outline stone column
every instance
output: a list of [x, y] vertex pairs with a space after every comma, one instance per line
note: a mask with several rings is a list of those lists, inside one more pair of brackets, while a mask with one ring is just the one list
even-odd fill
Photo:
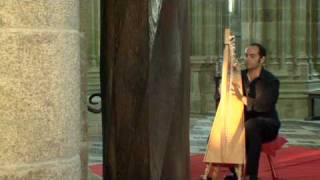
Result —
[[[282, 21], [282, 36], [283, 45], [282, 51], [283, 56], [281, 70], [272, 68], [273, 72], [278, 73], [281, 81], [281, 89], [280, 98], [278, 103], [280, 118], [299, 118], [303, 119], [308, 116], [307, 93], [312, 89], [308, 86], [312, 84], [309, 80], [310, 71], [309, 70], [310, 53], [308, 45], [310, 38], [308, 31], [308, 27], [310, 24], [308, 14], [307, 1], [293, 0], [295, 1], [284, 1], [282, 5], [283, 11], [283, 18], [278, 20]], [[295, 108], [295, 112], [291, 110]]]
[[294, 0], [293, 3], [293, 7], [295, 10], [294, 32], [293, 37], [293, 41], [294, 53], [296, 61], [297, 67], [297, 74], [299, 79], [308, 80], [310, 72], [309, 71], [309, 67], [308, 63], [309, 59], [308, 55], [309, 55], [307, 44], [310, 41], [308, 31], [307, 31], [309, 23], [307, 12], [307, 7], [308, 1]]
[[264, 0], [257, 0], [251, 2], [253, 7], [252, 12], [253, 10], [252, 16], [253, 20], [252, 24], [253, 22], [252, 37], [253, 35], [252, 41], [254, 42], [263, 43], [263, 42], [265, 39], [265, 32], [264, 15], [264, 11], [266, 7], [264, 7]]
[[281, 62], [279, 63], [283, 65], [280, 72], [282, 76], [288, 76], [288, 72], [284, 71], [291, 68], [287, 66], [293, 66], [293, 62], [292, 61], [293, 57], [292, 48], [292, 13], [291, 0], [286, 0], [282, 1], [278, 1], [282, 4], [279, 7], [281, 12], [281, 16], [280, 25], [281, 23], [280, 37], [281, 57]]
[[312, 62], [311, 66], [313, 67], [313, 71], [311, 77], [313, 79], [319, 79], [320, 77], [320, 5], [319, 1], [313, 0], [311, 3], [310, 8], [312, 13], [311, 16], [311, 28], [310, 26], [311, 32], [311, 41], [310, 46], [312, 47], [311, 51], [312, 55]]
[[253, 35], [253, 6], [252, 1], [246, 0], [242, 0], [241, 3], [241, 48], [241, 59], [244, 59], [245, 49], [246, 46], [252, 42], [253, 37], [252, 33]]
[[241, 55], [243, 59], [245, 49], [250, 43], [255, 42], [263, 44], [268, 50], [268, 65], [273, 64], [277, 64], [276, 58], [278, 51], [277, 52], [278, 45], [278, 41], [277, 34], [278, 36], [277, 9], [277, 0], [272, 0], [268, 1], [260, 0], [254, 1], [247, 0], [241, 1], [242, 7], [242, 20], [241, 24], [242, 32]]
[[225, 28], [230, 26], [229, 22], [228, 7], [228, 1], [222, 0], [218, 0], [216, 3], [216, 7], [217, 7], [215, 15], [217, 19], [217, 30], [215, 35], [216, 37], [215, 41], [217, 50], [216, 49], [217, 54], [215, 55], [214, 53], [214, 57], [216, 56], [219, 58], [215, 61], [222, 61], [223, 56], [224, 44], [224, 30]]
[[228, 25], [227, 2], [223, 0], [204, 0], [206, 1], [198, 0], [189, 0], [191, 5], [191, 23], [192, 33], [192, 56], [211, 56], [215, 59], [219, 57], [222, 52], [223, 46], [223, 31]]
[[274, 66], [270, 68], [275, 68], [279, 69], [279, 60], [278, 56], [279, 52], [278, 53], [279, 41], [280, 38], [279, 33], [279, 23], [278, 18], [279, 14], [278, 10], [278, 6], [280, 2], [276, 0], [271, 0], [267, 1], [263, 1], [263, 3], [266, 8], [263, 14], [264, 18], [264, 37], [265, 37], [263, 42], [267, 48], [268, 50], [268, 59], [267, 57], [269, 67]]
[[202, 13], [203, 23], [203, 42], [204, 48], [202, 52], [202, 54], [211, 54], [216, 55], [217, 53], [217, 48], [214, 46], [216, 42], [216, 38], [217, 24], [218, 26], [216, 15], [216, 11], [218, 7], [211, 1], [203, 1], [203, 9], [201, 13]]
[[85, 31], [85, 35], [87, 47], [86, 52], [87, 50], [88, 62], [89, 62], [87, 71], [88, 73], [88, 84], [87, 82], [88, 90], [88, 94], [90, 95], [94, 93], [100, 92], [99, 71], [99, 61], [100, 53], [99, 55], [100, 41], [100, 15], [99, 17], [100, 11], [100, 0], [83, 0], [79, 3], [83, 4], [83, 8], [86, 14], [85, 15], [87, 16], [81, 16], [81, 26]]
[[278, 60], [277, 55], [278, 55], [279, 31], [278, 18], [279, 14], [278, 7], [279, 2], [275, 0], [266, 1], [264, 0], [259, 0], [253, 1], [249, 0], [241, 1], [242, 12], [241, 14], [242, 20], [241, 25], [242, 32], [241, 37], [242, 35], [242, 40], [241, 44], [242, 44], [241, 54], [243, 58], [244, 52], [245, 47], [249, 44], [253, 42], [257, 42], [263, 44], [267, 48], [268, 52], [268, 65], [278, 64]]
[[[89, 143], [89, 131], [87, 103], [89, 81], [88, 74], [88, 68], [92, 63], [90, 56], [90, 50], [92, 40], [91, 39], [91, 30], [92, 26], [91, 24], [92, 20], [90, 14], [92, 14], [92, 8], [90, 5], [92, 4], [92, 0], [83, 0], [79, 1], [80, 21], [80, 25], [79, 29], [81, 34], [80, 39], [80, 62], [81, 84], [81, 130], [80, 152], [81, 162], [81, 180], [85, 180], [88, 179]], [[99, 118], [99, 122], [101, 121]], [[101, 122], [99, 125], [101, 126]]]
[[75, 0], [59, 0], [55, 1], [47, 0], [21, 1], [7, 0], [0, 2], [0, 20], [1, 24], [0, 35], [0, 54], [1, 58], [0, 65], [0, 112], [1, 116], [0, 131], [0, 179], [21, 180], [79, 180], [81, 175], [80, 150], [79, 146], [80, 138], [80, 74], [79, 51], [79, 2]]
[[296, 11], [292, 9], [292, 0], [285, 0], [283, 1], [279, 1], [279, 4], [278, 8], [281, 13], [278, 20], [280, 25], [280, 30], [279, 32], [280, 36], [279, 40], [280, 50], [279, 58], [280, 56], [280, 66], [279, 64], [280, 69], [277, 69], [277, 75], [281, 80], [281, 88], [280, 99], [278, 102], [278, 110], [281, 116], [281, 117], [285, 117], [292, 111], [293, 107], [293, 100], [297, 94], [289, 91], [295, 88], [290, 88], [292, 85], [292, 76], [296, 73], [295, 69], [296, 65], [294, 56], [293, 51], [293, 36], [292, 36], [294, 29], [294, 11]]
[[88, 7], [91, 7], [90, 14], [90, 30], [91, 28], [90, 37], [91, 41], [90, 42], [90, 57], [92, 65], [96, 66], [97, 68], [99, 65], [99, 49], [100, 31], [100, 16], [99, 18], [100, 10], [100, 0], [90, 0], [90, 6]]
[[203, 39], [203, 34], [202, 36], [203, 30], [203, 15], [202, 10], [204, 6], [203, 5], [204, 1], [192, 0], [191, 1], [191, 10], [190, 14], [191, 18], [191, 29], [192, 27], [191, 33], [192, 39], [191, 37], [192, 43], [192, 54], [195, 55], [201, 54], [201, 53], [203, 49], [203, 43], [202, 45]]
[[222, 61], [223, 41], [223, 33], [228, 23], [227, 1], [223, 0], [189, 0], [191, 5], [191, 25], [192, 29], [191, 33], [192, 41], [191, 72], [191, 112], [196, 113], [213, 113], [215, 110], [215, 103], [214, 95], [215, 87], [214, 78], [217, 68], [219, 71], [219, 62]]
[[101, 1], [102, 13], [101, 75], [102, 89], [102, 109], [104, 148], [104, 172], [106, 180], [129, 180], [133, 179], [148, 180], [189, 180], [189, 105], [190, 78], [189, 53], [189, 21], [187, 11], [187, 0], [152, 0], [128, 1], [108, 0]]

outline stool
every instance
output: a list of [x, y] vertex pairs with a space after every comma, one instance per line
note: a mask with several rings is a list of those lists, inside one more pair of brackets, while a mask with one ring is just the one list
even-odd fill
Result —
[[272, 157], [275, 157], [276, 153], [276, 151], [282, 148], [284, 144], [286, 144], [288, 142], [286, 138], [281, 136], [277, 136], [277, 138], [271, 142], [265, 143], [262, 146], [262, 152], [264, 152], [266, 154], [271, 171], [273, 180], [277, 180], [279, 178], [277, 173], [275, 169], [272, 161]]

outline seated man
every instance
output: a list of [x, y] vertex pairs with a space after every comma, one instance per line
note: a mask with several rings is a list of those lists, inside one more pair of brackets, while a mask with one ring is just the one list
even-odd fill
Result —
[[[262, 144], [273, 140], [277, 137], [280, 126], [280, 123], [276, 109], [276, 104], [279, 94], [279, 80], [271, 73], [263, 68], [266, 56], [266, 51], [264, 47], [257, 43], [252, 43], [246, 50], [246, 61], [245, 61], [247, 69], [242, 71], [243, 95], [240, 94], [239, 88], [234, 83], [234, 94], [242, 101], [245, 106], [245, 123], [246, 145], [246, 154], [247, 158], [246, 167], [246, 174], [249, 178], [249, 180], [258, 180], [258, 173], [260, 154]], [[225, 177], [225, 180], [238, 180], [234, 170], [231, 170], [233, 174]]]

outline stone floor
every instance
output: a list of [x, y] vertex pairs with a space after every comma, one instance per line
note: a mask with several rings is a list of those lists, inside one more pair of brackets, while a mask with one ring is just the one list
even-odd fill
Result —
[[[320, 121], [307, 121], [296, 119], [283, 119], [282, 122], [282, 126], [280, 132], [283, 135], [288, 138], [288, 146], [300, 146], [316, 148], [320, 148]], [[190, 121], [190, 153], [195, 154], [204, 153], [205, 151], [207, 139], [210, 132], [211, 128], [213, 117], [209, 115], [201, 115], [191, 114]], [[102, 162], [102, 145], [100, 115], [96, 114], [88, 113], [89, 125], [90, 147], [89, 164], [94, 164]], [[89, 180], [101, 180], [102, 178], [97, 177], [90, 173], [89, 174]]]

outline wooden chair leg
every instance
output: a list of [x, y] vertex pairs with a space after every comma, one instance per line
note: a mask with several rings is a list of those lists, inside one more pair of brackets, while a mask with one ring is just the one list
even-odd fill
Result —
[[278, 180], [278, 175], [273, 165], [272, 159], [270, 155], [266, 154], [270, 168], [271, 169], [272, 177], [273, 180]]

